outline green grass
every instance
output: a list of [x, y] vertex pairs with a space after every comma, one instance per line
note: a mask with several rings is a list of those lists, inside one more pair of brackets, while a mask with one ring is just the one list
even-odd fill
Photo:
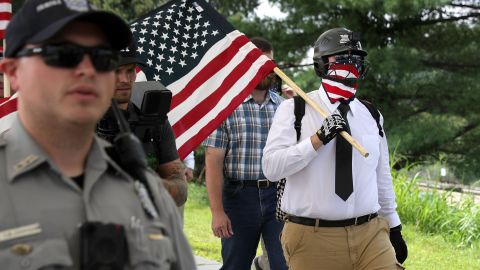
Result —
[[221, 261], [221, 246], [220, 239], [213, 236], [211, 228], [211, 213], [209, 208], [207, 192], [205, 186], [193, 183], [189, 185], [189, 190], [188, 199], [185, 207], [184, 222], [184, 230], [195, 254], [207, 258], [217, 261]]
[[[399, 213], [404, 222], [403, 227], [403, 233], [409, 249], [409, 255], [405, 265], [407, 269], [450, 270], [480, 270], [480, 254], [479, 235], [472, 236], [472, 231], [476, 230], [480, 224], [474, 224], [478, 214], [469, 214], [467, 205], [476, 208], [468, 203], [459, 205], [461, 214], [455, 214], [455, 206], [446, 206], [441, 202], [446, 199], [443, 197], [437, 198], [435, 194], [425, 195], [420, 191], [409, 185], [408, 179], [402, 179], [400, 175], [396, 175], [395, 185], [398, 194]], [[204, 186], [196, 184], [190, 184], [189, 195], [185, 210], [185, 232], [191, 244], [195, 254], [216, 261], [221, 261], [220, 240], [212, 235], [211, 228], [211, 215], [208, 204], [208, 197]], [[405, 188], [404, 184], [410, 188], [402, 193]], [[467, 224], [475, 229], [466, 228]], [[429, 198], [424, 200], [414, 198]], [[428, 225], [430, 220], [433, 225]]]

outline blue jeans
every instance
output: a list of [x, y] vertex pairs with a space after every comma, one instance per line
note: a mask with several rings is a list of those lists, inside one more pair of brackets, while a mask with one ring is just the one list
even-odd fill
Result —
[[276, 195], [276, 186], [267, 188], [248, 187], [244, 187], [240, 185], [230, 184], [227, 181], [224, 186], [223, 193], [223, 204], [225, 211], [231, 222], [233, 231], [233, 236], [221, 239], [223, 265], [221, 269], [228, 270], [250, 270], [251, 264], [255, 256], [261, 234], [264, 239], [266, 248], [268, 255], [271, 269], [280, 270], [288, 269], [284, 257], [279, 237], [284, 224], [275, 219]]

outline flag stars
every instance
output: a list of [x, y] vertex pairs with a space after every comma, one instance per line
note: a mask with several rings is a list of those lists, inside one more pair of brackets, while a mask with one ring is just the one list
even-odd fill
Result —
[[187, 48], [188, 46], [187, 42], [182, 42], [181, 46], [184, 48]]
[[189, 7], [187, 11], [190, 13], [191, 13], [195, 10], [194, 9], [193, 7]]
[[150, 25], [149, 24], [148, 20], [144, 20], [142, 23], [142, 25], [146, 26]]
[[175, 23], [177, 26], [178, 27], [182, 26], [181, 25], [181, 22], [178, 20], [176, 20]]
[[163, 43], [162, 44], [161, 43], [159, 47], [162, 51], [166, 49], [166, 45]]
[[188, 33], [185, 33], [183, 36], [183, 38], [188, 40], [190, 37]]
[[199, 20], [203, 17], [201, 16], [203, 15], [199, 14], [196, 16], [196, 20], [201, 21]]
[[175, 62], [175, 58], [172, 56], [171, 55], [167, 61], [168, 62], [171, 64], [173, 64]]
[[136, 28], [134, 27], [131, 28], [132, 33], [136, 32]]
[[179, 66], [180, 64], [183, 68], [186, 64], [185, 62], [186, 61], [182, 60], [179, 62]]
[[139, 43], [143, 44], [145, 41], [146, 43], [146, 41], [145, 37], [140, 37], [138, 41]]
[[150, 66], [154, 65], [153, 64], [151, 59], [148, 59], [147, 61], [147, 65]]
[[200, 23], [196, 23], [194, 26], [194, 29], [198, 29], [200, 27]]
[[187, 16], [186, 20], [190, 23], [193, 19], [193, 17], [191, 16]]
[[173, 31], [176, 35], [180, 35], [180, 31], [178, 29], [174, 29], [174, 31]]
[[154, 51], [151, 49], [150, 48], [148, 54], [153, 57], [154, 55]]
[[159, 30], [156, 29], [152, 30], [152, 34], [151, 32], [152, 36], [156, 37], [158, 35], [158, 31]]
[[155, 28], [159, 26], [161, 24], [157, 21], [154, 21], [153, 26], [154, 28], [155, 26]]
[[192, 45], [193, 49], [196, 49], [198, 47], [198, 43], [197, 42], [193, 43], [193, 47]]
[[181, 55], [184, 57], [186, 57], [187, 53], [186, 50], [182, 50], [184, 51], [181, 51]]
[[203, 25], [206, 29], [209, 25], [210, 27], [210, 22], [208, 21], [206, 21]]
[[155, 68], [157, 71], [157, 72], [161, 72], [159, 71], [163, 70], [161, 66], [162, 65], [157, 64]]
[[157, 58], [160, 62], [165, 59], [163, 54], [158, 54]]
[[167, 13], [171, 14], [175, 11], [174, 10], [170, 8], [170, 9], [167, 10]]
[[196, 39], [198, 38], [199, 34], [198, 33], [194, 33], [193, 38]]
[[174, 46], [170, 48], [170, 51], [174, 54], [179, 50], [175, 47], [177, 46]]
[[156, 81], [160, 81], [160, 78], [158, 74], [157, 74], [155, 75], [154, 76], [154, 80]]
[[202, 36], [205, 37], [207, 36], [208, 32], [209, 31], [205, 30], [203, 31], [202, 32]]
[[137, 49], [137, 52], [140, 54], [142, 54], [144, 51], [143, 47], [139, 46]]
[[166, 74], [167, 73], [170, 75], [175, 72], [172, 71], [174, 70], [172, 69], [174, 68], [171, 67], [167, 68]]
[[166, 20], [171, 21], [172, 19], [172, 15], [167, 15], [166, 18]]
[[142, 28], [140, 32], [142, 35], [145, 35], [147, 32], [145, 28]]
[[169, 28], [170, 30], [170, 24], [166, 22], [164, 25], [164, 28], [168, 30]]
[[179, 42], [177, 37], [173, 37], [172, 40], [174, 43], [178, 43]]
[[165, 40], [169, 39], [168, 38], [168, 34], [166, 33], [162, 33], [162, 34], [161, 38]]
[[187, 31], [190, 31], [191, 30], [191, 26], [189, 25], [187, 25], [183, 28]]
[[219, 32], [218, 30], [214, 30], [213, 32], [212, 30], [212, 35], [215, 36], [220, 33]]
[[156, 43], [155, 44], [155, 40], [151, 39], [153, 40], [150, 40], [149, 44], [153, 47], [155, 47]]
[[180, 11], [177, 13], [179, 18], [182, 18], [183, 17], [183, 13], [184, 12]]
[[198, 56], [199, 55], [195, 52], [190, 56], [194, 59], [196, 59]]
[[204, 47], [207, 43], [207, 41], [206, 40], [202, 40], [201, 42], [201, 46]]

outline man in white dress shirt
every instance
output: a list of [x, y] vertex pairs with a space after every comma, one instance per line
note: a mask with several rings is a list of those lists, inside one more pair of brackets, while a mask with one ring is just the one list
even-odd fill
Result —
[[[290, 270], [303, 269], [403, 269], [402, 263], [407, 258], [407, 247], [401, 235], [401, 222], [396, 209], [395, 196], [390, 172], [388, 146], [382, 129], [383, 119], [376, 109], [377, 119], [371, 109], [363, 102], [355, 98], [358, 82], [364, 78], [367, 68], [364, 58], [368, 53], [361, 48], [359, 35], [344, 28], [335, 28], [325, 32], [317, 39], [314, 49], [315, 70], [322, 79], [322, 85], [319, 90], [311, 92], [307, 95], [318, 104], [334, 113], [325, 119], [312, 108], [306, 105], [298, 142], [294, 125], [295, 119], [293, 99], [282, 102], [276, 113], [268, 137], [262, 161], [265, 176], [272, 181], [277, 181], [283, 178], [287, 179], [281, 207], [288, 215], [281, 237], [283, 251]], [[366, 158], [354, 149], [340, 136], [335, 136], [342, 131], [347, 131], [368, 150], [370, 156]]]

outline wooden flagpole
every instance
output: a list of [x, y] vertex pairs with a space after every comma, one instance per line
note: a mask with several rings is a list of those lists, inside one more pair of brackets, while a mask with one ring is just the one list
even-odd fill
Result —
[[[4, 73], [3, 76], [3, 82], [4, 86], [3, 90], [4, 94], [3, 92], [5, 98], [10, 97], [11, 93], [10, 85], [8, 79], [8, 78]], [[4, 55], [6, 49], [6, 45], [5, 38], [3, 40], [3, 57]]]
[[[324, 110], [310, 98], [306, 94], [306, 93], [297, 86], [286, 74], [277, 67], [275, 67], [274, 72], [284, 81], [301, 97], [314, 109], [321, 114], [325, 118], [330, 115]], [[366, 149], [357, 142], [351, 135], [344, 131], [339, 134], [346, 140], [356, 149], [358, 150], [360, 154], [366, 158], [369, 154]]]

